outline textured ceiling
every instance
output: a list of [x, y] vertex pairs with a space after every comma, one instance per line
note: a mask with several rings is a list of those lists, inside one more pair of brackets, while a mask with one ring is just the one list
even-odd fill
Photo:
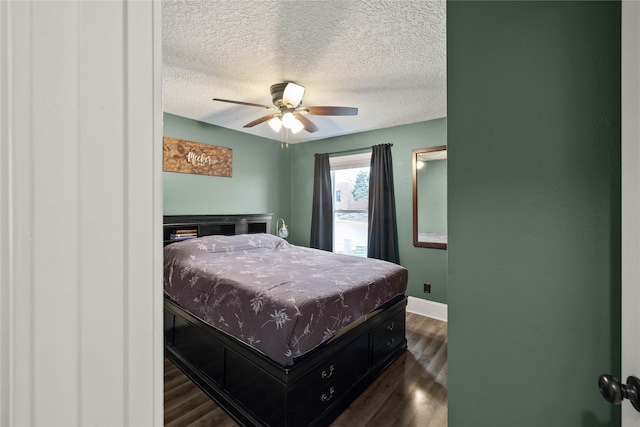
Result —
[[[177, 115], [275, 140], [285, 139], [293, 143], [424, 121], [446, 116], [446, 1], [210, 1], [165, 1], [163, 5], [163, 111]], [[308, 116], [319, 128], [319, 132], [283, 135], [276, 133], [265, 123], [244, 130], [243, 125], [268, 113], [266, 109], [211, 101], [213, 97], [271, 105], [270, 85], [290, 81], [306, 87], [302, 106], [335, 106], [358, 107], [358, 116]]]

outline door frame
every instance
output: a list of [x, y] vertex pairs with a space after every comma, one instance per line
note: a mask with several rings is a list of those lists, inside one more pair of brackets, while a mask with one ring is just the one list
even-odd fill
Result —
[[[622, 171], [622, 295], [621, 301], [622, 317], [621, 380], [625, 381], [629, 375], [640, 376], [640, 314], [638, 310], [640, 306], [640, 248], [640, 173], [640, 2], [626, 0], [622, 2], [621, 55], [621, 119]], [[630, 427], [640, 425], [640, 412], [636, 411], [627, 401], [622, 404], [622, 427]]]

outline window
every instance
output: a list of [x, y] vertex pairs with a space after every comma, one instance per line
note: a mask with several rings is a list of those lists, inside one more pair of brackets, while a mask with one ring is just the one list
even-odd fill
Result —
[[333, 228], [334, 232], [333, 239], [333, 252], [367, 257], [368, 231], [368, 217], [369, 175], [371, 152], [330, 158], [332, 184], [334, 197]]

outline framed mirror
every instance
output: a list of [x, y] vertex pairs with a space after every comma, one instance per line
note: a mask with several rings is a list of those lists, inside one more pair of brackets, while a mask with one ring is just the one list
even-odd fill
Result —
[[414, 246], [442, 249], [447, 249], [447, 145], [431, 147], [412, 150], [412, 167], [413, 175], [412, 179], [413, 203], [413, 240]]

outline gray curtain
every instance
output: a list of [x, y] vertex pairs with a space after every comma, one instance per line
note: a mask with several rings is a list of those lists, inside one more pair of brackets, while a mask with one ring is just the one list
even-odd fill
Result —
[[331, 173], [329, 159], [329, 154], [315, 154], [313, 198], [311, 228], [310, 247], [329, 251], [333, 251], [333, 212], [331, 182]]
[[369, 208], [368, 219], [369, 223], [368, 240], [368, 257], [390, 261], [399, 264], [399, 257], [397, 227], [392, 165], [391, 144], [380, 144], [372, 147], [372, 154], [370, 168], [369, 193]]

